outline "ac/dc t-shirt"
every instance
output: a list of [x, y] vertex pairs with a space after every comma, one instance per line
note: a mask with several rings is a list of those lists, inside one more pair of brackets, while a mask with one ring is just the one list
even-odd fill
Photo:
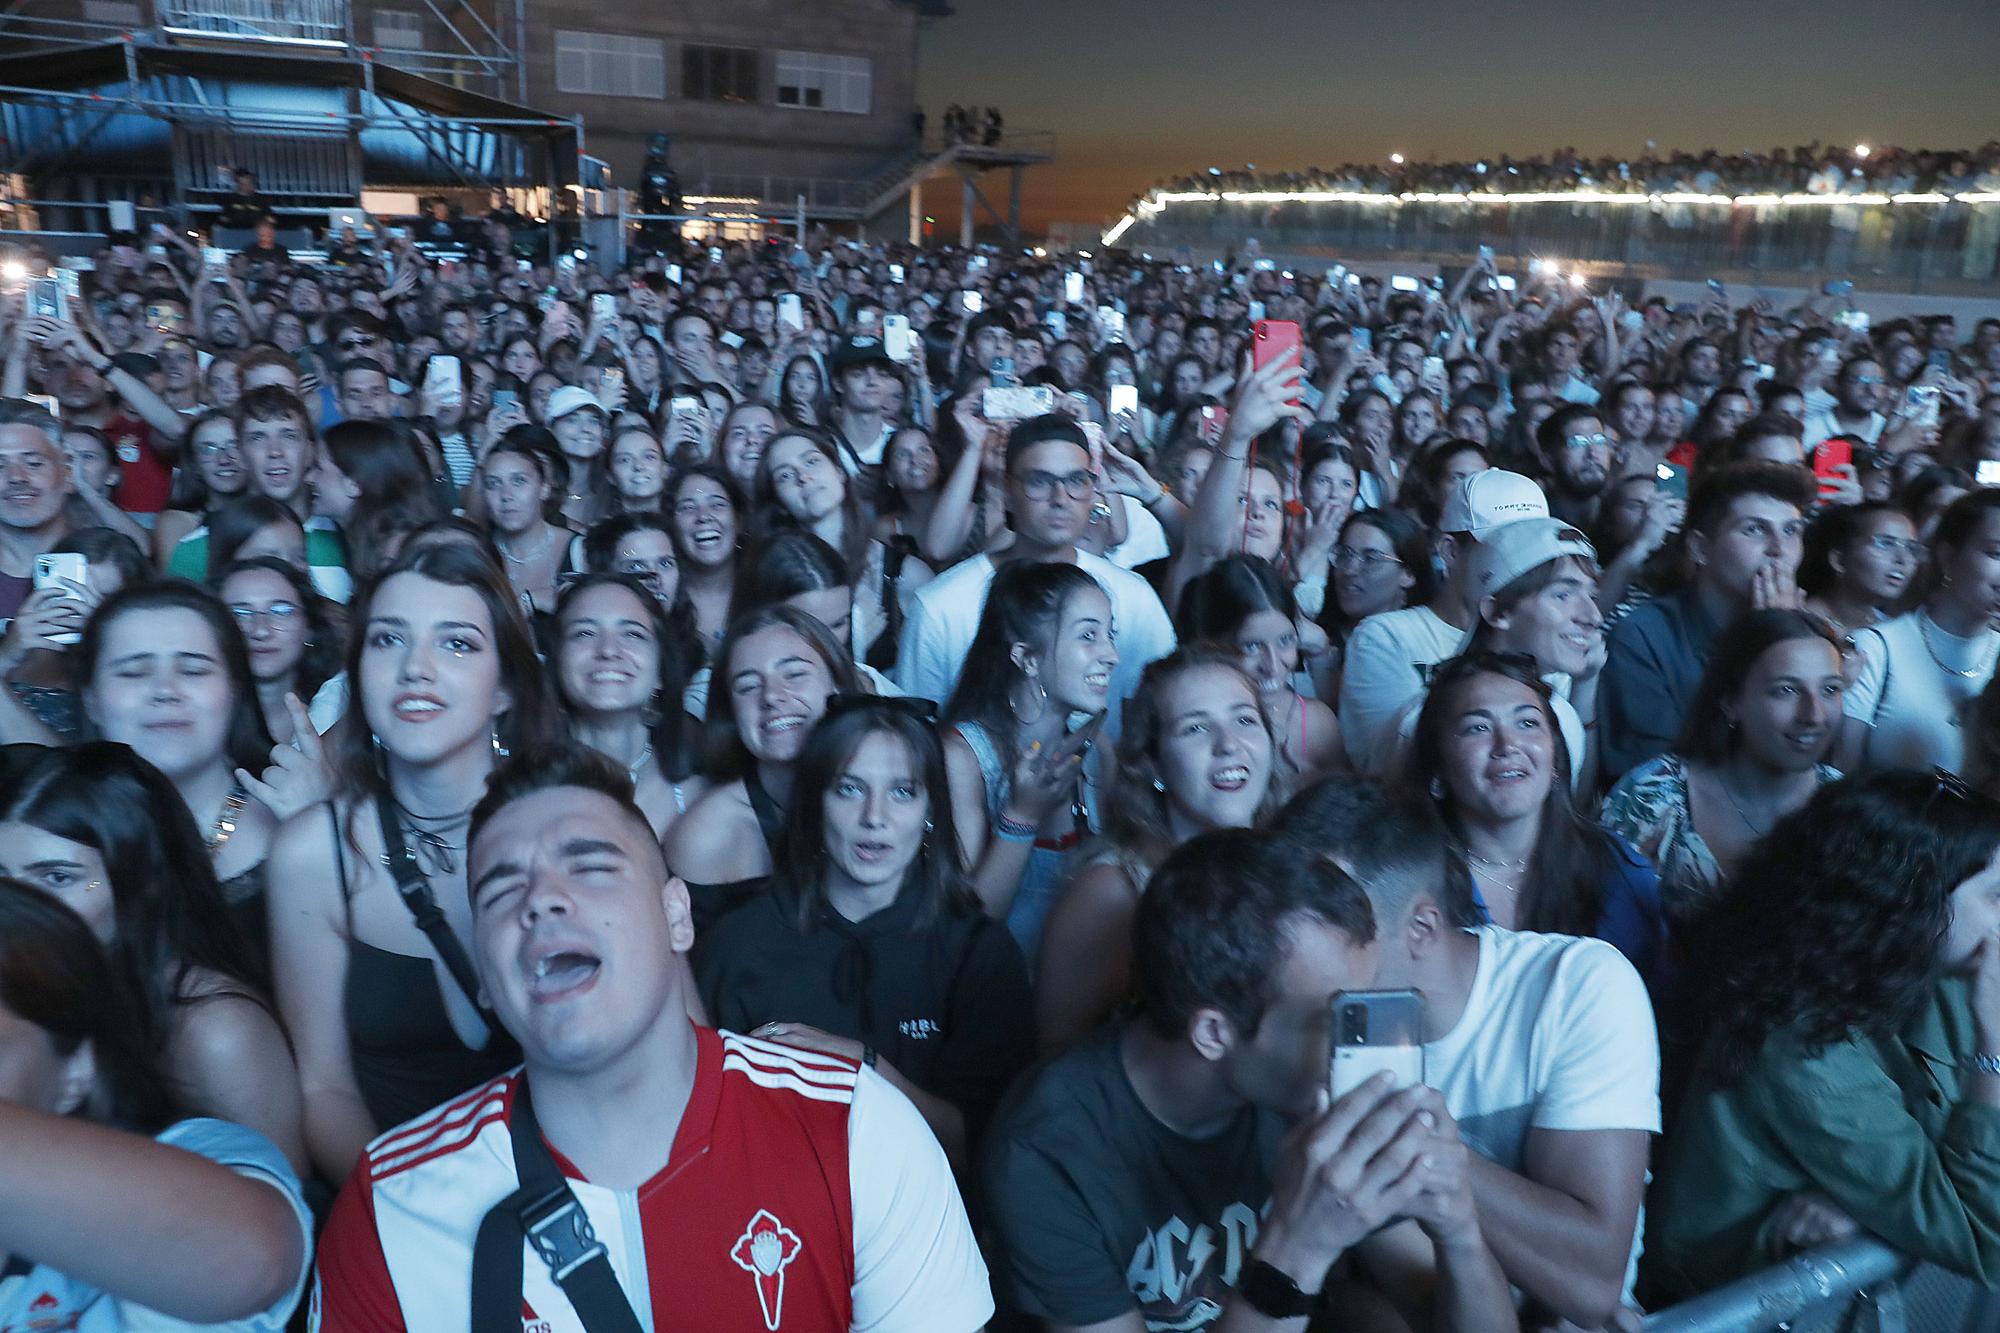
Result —
[[1257, 1235], [1284, 1126], [1275, 1115], [1246, 1107], [1220, 1133], [1200, 1141], [1183, 1137], [1156, 1120], [1143, 1106], [1126, 1075], [1120, 1053], [1122, 1027], [1115, 1025], [1031, 1073], [995, 1116], [982, 1157], [982, 1180], [999, 1240], [990, 1250], [997, 1297], [1004, 1308], [1064, 1325], [1090, 1325], [1137, 1310], [1151, 1329], [1206, 1329], [1220, 1316]]

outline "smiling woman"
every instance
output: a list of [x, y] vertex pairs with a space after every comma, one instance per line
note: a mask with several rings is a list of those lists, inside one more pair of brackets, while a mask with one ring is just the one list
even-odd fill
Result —
[[514, 1053], [477, 1006], [461, 943], [469, 929], [464, 859], [467, 822], [497, 759], [514, 747], [547, 740], [553, 721], [529, 630], [493, 559], [478, 547], [458, 543], [420, 548], [392, 564], [359, 602], [346, 670], [354, 696], [334, 754], [336, 799], [287, 821], [271, 853], [273, 881], [286, 887], [270, 913], [280, 1007], [296, 1046], [307, 1099], [306, 1133], [313, 1161], [329, 1178], [342, 1179], [370, 1137], [505, 1069]]

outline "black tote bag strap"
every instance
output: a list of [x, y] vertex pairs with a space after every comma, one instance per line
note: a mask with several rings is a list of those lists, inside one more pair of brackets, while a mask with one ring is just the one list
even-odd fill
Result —
[[472, 1261], [471, 1333], [519, 1333], [522, 1315], [523, 1241], [533, 1246], [578, 1314], [588, 1333], [641, 1333], [640, 1326], [583, 1209], [543, 1143], [524, 1074], [517, 1080], [509, 1127], [520, 1188], [489, 1210], [479, 1227]]
[[383, 859], [412, 918], [429, 940], [467, 1000], [484, 1017], [486, 1012], [479, 1002], [479, 984], [469, 956], [453, 931], [390, 813], [385, 800], [378, 799], [376, 803], [384, 849]]

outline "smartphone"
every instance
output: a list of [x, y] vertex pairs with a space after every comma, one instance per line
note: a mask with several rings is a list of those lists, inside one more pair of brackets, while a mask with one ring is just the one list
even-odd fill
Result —
[[1341, 991], [1332, 996], [1332, 1039], [1329, 1064], [1329, 1092], [1335, 1101], [1385, 1071], [1392, 1075], [1396, 1091], [1421, 1084], [1424, 1078], [1423, 1001], [1416, 989], [1397, 990]]
[[990, 384], [997, 387], [1008, 387], [1017, 384], [1014, 372], [1014, 361], [1008, 357], [996, 357], [988, 366], [988, 375]]
[[679, 264], [668, 264], [665, 270], [665, 278], [669, 284], [677, 286], [683, 282], [683, 270]]
[[1045, 385], [1030, 387], [1012, 386], [990, 387], [983, 392], [981, 414], [988, 422], [1019, 421], [1048, 414], [1054, 409], [1055, 393], [1054, 388]]
[[[36, 589], [54, 588], [65, 589], [71, 584], [89, 587], [87, 559], [80, 553], [47, 553], [36, 556], [33, 568], [33, 582]], [[73, 631], [44, 636], [46, 642], [69, 646], [80, 642], [81, 634]]]
[[707, 251], [709, 263], [714, 264], [722, 262], [723, 253], [720, 247], [710, 246]]
[[1079, 305], [1085, 298], [1085, 276], [1079, 272], [1070, 272], [1065, 274], [1064, 285], [1064, 298], [1067, 303]]
[[[1291, 321], [1257, 319], [1253, 326], [1253, 341], [1252, 350], [1253, 368], [1260, 369], [1283, 358], [1288, 352], [1296, 353], [1300, 346], [1301, 334], [1300, 325]], [[1288, 401], [1296, 403], [1296, 398]]]
[[1248, 303], [1247, 317], [1254, 324], [1264, 321], [1267, 312], [1265, 303], [1260, 300], [1254, 300]]
[[1107, 341], [1114, 343], [1123, 343], [1126, 335], [1126, 321], [1125, 314], [1112, 306], [1101, 306], [1096, 309], [1099, 326], [1104, 330]]
[[1132, 384], [1120, 384], [1109, 387], [1109, 411], [1115, 417], [1122, 414], [1137, 415], [1139, 408], [1139, 391], [1137, 386]]
[[1975, 476], [1976, 484], [1982, 487], [2000, 486], [2000, 460], [1980, 460], [1977, 465]]
[[975, 255], [969, 258], [967, 265], [969, 271], [985, 270], [988, 262], [985, 256]]
[[895, 284], [903, 284], [905, 280], [905, 271], [903, 265], [891, 263], [888, 267], [889, 274], [891, 282]]
[[533, 261], [528, 259], [517, 259], [515, 262], [515, 268], [517, 273], [532, 273], [533, 269]]
[[1866, 334], [1870, 330], [1872, 318], [1867, 311], [1855, 309], [1838, 312], [1835, 316], [1835, 321], [1843, 327], [1855, 333]]
[[882, 330], [884, 351], [893, 360], [899, 363], [909, 361], [912, 349], [912, 333], [907, 315], [890, 314], [883, 317]]
[[213, 246], [205, 246], [202, 250], [205, 270], [210, 276], [220, 276], [227, 273], [229, 262], [228, 252], [224, 248]]
[[1661, 493], [1684, 500], [1688, 492], [1688, 482], [1687, 469], [1679, 465], [1662, 462], [1656, 468], [1657, 488]]
[[1200, 408], [1201, 425], [1199, 429], [1200, 438], [1205, 442], [1212, 445], [1223, 437], [1229, 418], [1229, 412], [1226, 407], [1206, 405]]
[[519, 391], [512, 389], [495, 389], [492, 395], [492, 410], [497, 412], [506, 409], [512, 409], [518, 407], [519, 401]]
[[60, 282], [54, 277], [31, 278], [27, 284], [26, 307], [30, 316], [51, 318], [61, 321], [68, 319], [67, 304]]
[[1948, 376], [1952, 369], [1952, 356], [1948, 349], [1938, 348], [1930, 351], [1926, 359], [1928, 367]]
[[1371, 354], [1373, 349], [1373, 330], [1363, 327], [1354, 327], [1351, 332], [1351, 341], [1354, 348], [1364, 355]]
[[1517, 289], [1518, 283], [1515, 277], [1508, 275], [1498, 275], [1495, 280], [1497, 289], [1502, 291], [1511, 292]]
[[1480, 245], [1477, 250], [1478, 262], [1479, 266], [1488, 270], [1492, 269], [1495, 263], [1495, 251], [1491, 245]]
[[577, 260], [573, 254], [563, 254], [558, 257], [556, 265], [557, 271], [562, 274], [574, 275], [577, 268]]
[[1413, 293], [1419, 290], [1421, 285], [1417, 277], [1406, 275], [1393, 275], [1391, 279], [1391, 285], [1394, 290]]
[[1845, 438], [1830, 438], [1823, 441], [1813, 450], [1812, 469], [1820, 479], [1819, 494], [1825, 500], [1843, 478], [1835, 471], [1852, 465], [1852, 443]]
[[1822, 290], [1825, 295], [1836, 297], [1843, 297], [1850, 296], [1855, 288], [1852, 280], [1837, 280], [1829, 279], [1823, 285]]
[[1441, 356], [1431, 355], [1424, 358], [1419, 375], [1419, 381], [1422, 386], [1434, 392], [1442, 393], [1447, 386], [1446, 364]]
[[462, 403], [462, 390], [461, 368], [459, 358], [452, 355], [434, 355], [428, 362], [425, 375], [425, 395], [440, 406]]
[[1906, 417], [1920, 428], [1934, 427], [1939, 419], [1940, 390], [1934, 385], [1911, 385], [1906, 392]]
[[591, 296], [591, 309], [593, 318], [602, 323], [609, 324], [617, 319], [617, 307], [615, 295], [608, 293], [599, 293]]
[[537, 305], [540, 311], [546, 315], [554, 310], [561, 301], [554, 289], [547, 289], [538, 296]]
[[731, 349], [740, 349], [743, 345], [745, 340], [741, 335], [729, 330], [725, 330], [718, 335], [718, 340], [722, 345]]
[[984, 300], [983, 293], [975, 289], [966, 289], [960, 295], [962, 308], [965, 312], [974, 314], [982, 312], [984, 308]]
[[1252, 266], [1254, 270], [1267, 272], [1276, 270], [1275, 260], [1268, 258], [1258, 258], [1253, 261]]
[[1068, 329], [1066, 312], [1060, 310], [1049, 310], [1043, 317], [1043, 323], [1059, 340], [1067, 337]]
[[625, 373], [621, 367], [605, 367], [600, 376], [598, 396], [600, 402], [613, 411], [623, 402], [625, 390]]
[[778, 325], [782, 329], [788, 329], [794, 332], [803, 332], [805, 327], [802, 299], [797, 293], [788, 292], [780, 294], [777, 304]]

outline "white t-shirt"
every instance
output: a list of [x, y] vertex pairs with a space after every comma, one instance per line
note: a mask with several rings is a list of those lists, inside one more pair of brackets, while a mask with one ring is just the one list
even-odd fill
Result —
[[1863, 768], [1959, 771], [1964, 760], [1963, 718], [1994, 672], [1996, 658], [2000, 658], [2000, 632], [1986, 631], [1969, 638], [1947, 634], [1919, 609], [1853, 635], [1862, 660], [1857, 678], [1844, 697], [1843, 713], [1869, 726]]
[[1413, 699], [1420, 698], [1431, 669], [1456, 654], [1466, 634], [1423, 606], [1380, 613], [1363, 619], [1355, 628], [1346, 649], [1337, 711], [1342, 737], [1350, 759], [1357, 769], [1371, 773], [1385, 731], [1392, 731], [1399, 712]]
[[[1631, 963], [1611, 944], [1592, 938], [1510, 931], [1490, 925], [1470, 929], [1480, 946], [1477, 970], [1464, 1012], [1449, 1034], [1425, 1046], [1425, 1082], [1443, 1095], [1468, 1147], [1510, 1172], [1520, 1173], [1528, 1131], [1661, 1130], [1658, 1041], [1653, 1012], [1643, 983]], [[1631, 1293], [1644, 1226], [1643, 1206], [1634, 1228], [1624, 1292]]]
[[[981, 554], [949, 568], [918, 590], [910, 600], [900, 643], [896, 681], [907, 694], [944, 703], [955, 689], [997, 569], [992, 557]], [[1110, 600], [1119, 662], [1111, 683], [1112, 712], [1134, 691], [1144, 667], [1175, 650], [1176, 634], [1156, 592], [1144, 578], [1088, 551], [1077, 551], [1076, 565], [1098, 582]]]
[[1837, 419], [1833, 407], [1821, 411], [1809, 411], [1804, 420], [1803, 446], [1809, 451], [1830, 437], [1840, 435], [1860, 438], [1872, 444], [1878, 440], [1886, 424], [1886, 418], [1880, 413], [1871, 413], [1861, 427], [1846, 427]]
[[1162, 525], [1152, 513], [1130, 496], [1118, 495], [1111, 501], [1122, 506], [1126, 524], [1127, 539], [1105, 553], [1105, 558], [1124, 569], [1133, 569], [1171, 554], [1171, 549]]
[[76, 1333], [173, 1333], [198, 1329], [221, 1333], [278, 1333], [283, 1330], [302, 1293], [311, 1265], [314, 1222], [303, 1200], [298, 1179], [281, 1153], [265, 1137], [241, 1125], [208, 1118], [195, 1118], [176, 1123], [155, 1137], [156, 1141], [208, 1159], [278, 1190], [294, 1213], [301, 1239], [301, 1268], [287, 1293], [266, 1311], [239, 1320], [196, 1324], [127, 1302], [45, 1266], [31, 1266], [28, 1271], [0, 1276], [0, 1330], [70, 1330]]

